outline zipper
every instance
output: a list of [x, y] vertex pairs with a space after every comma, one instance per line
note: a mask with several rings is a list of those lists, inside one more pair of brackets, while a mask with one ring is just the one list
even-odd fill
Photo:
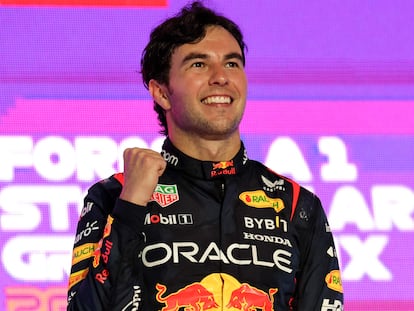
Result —
[[222, 182], [221, 183], [220, 196], [221, 202], [222, 200], [221, 204], [223, 204], [223, 202], [225, 191], [225, 185], [224, 181]]

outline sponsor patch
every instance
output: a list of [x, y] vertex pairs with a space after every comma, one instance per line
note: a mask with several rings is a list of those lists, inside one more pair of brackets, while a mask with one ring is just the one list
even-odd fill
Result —
[[110, 235], [112, 227], [113, 220], [114, 220], [112, 216], [108, 215], [107, 220], [107, 222], [104, 228], [103, 236], [99, 242], [93, 253], [93, 266], [96, 268], [99, 264], [100, 263], [101, 249], [103, 245], [103, 240]]
[[86, 276], [88, 273], [89, 272], [89, 268], [85, 268], [87, 269], [81, 270], [71, 274], [69, 278], [69, 283], [68, 285], [69, 289], [73, 287], [73, 286], [81, 281], [86, 278]]
[[273, 182], [268, 179], [264, 176], [262, 175], [261, 177], [264, 184], [264, 185], [263, 189], [269, 192], [274, 192], [277, 190], [285, 191], [285, 183], [283, 179], [278, 179]]
[[326, 275], [325, 280], [327, 287], [333, 290], [338, 292], [343, 293], [343, 289], [342, 284], [340, 272], [339, 270], [332, 270]]
[[155, 189], [151, 197], [150, 201], [154, 201], [158, 203], [161, 207], [165, 207], [170, 205], [174, 203], [175, 202], [179, 201], [179, 196], [178, 192], [177, 185], [172, 185], [158, 184]]
[[98, 244], [99, 243], [87, 243], [74, 248], [72, 256], [72, 265], [74, 265], [78, 263], [79, 262], [92, 257], [96, 248], [97, 248]]
[[255, 191], [248, 191], [244, 192], [239, 195], [239, 199], [245, 203], [247, 205], [251, 207], [258, 208], [272, 208], [278, 213], [285, 208], [283, 200], [279, 198], [269, 198], [263, 190], [257, 190]]
[[214, 163], [212, 165], [211, 177], [215, 177], [223, 175], [232, 175], [236, 174], [236, 167], [235, 169], [233, 160], [229, 160], [231, 161], [225, 161]]
[[207, 276], [199, 282], [188, 284], [188, 285], [173, 292], [168, 291], [168, 286], [159, 283], [155, 285], [157, 291], [156, 300], [165, 306], [161, 310], [179, 310], [183, 309], [188, 310], [258, 310], [274, 311], [274, 297], [278, 290], [277, 288], [271, 288], [266, 292], [247, 283], [241, 283], [236, 279], [230, 275], [223, 273], [215, 273]]

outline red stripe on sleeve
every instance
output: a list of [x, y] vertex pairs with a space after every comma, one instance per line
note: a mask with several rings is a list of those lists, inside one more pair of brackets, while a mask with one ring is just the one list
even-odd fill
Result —
[[124, 174], [122, 173], [116, 173], [115, 175], [114, 173], [114, 178], [120, 182], [123, 187], [124, 183]]

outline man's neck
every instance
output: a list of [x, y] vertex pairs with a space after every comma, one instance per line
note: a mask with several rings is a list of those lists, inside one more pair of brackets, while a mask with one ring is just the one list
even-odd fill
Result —
[[177, 137], [171, 134], [169, 137], [174, 146], [187, 155], [193, 158], [204, 161], [226, 161], [232, 159], [236, 155], [240, 148], [241, 144], [239, 132], [237, 132], [224, 139], [206, 139], [194, 136], [183, 136]]

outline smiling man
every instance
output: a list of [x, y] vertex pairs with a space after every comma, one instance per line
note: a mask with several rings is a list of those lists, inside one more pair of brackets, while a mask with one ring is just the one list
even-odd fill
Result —
[[[144, 51], [141, 63], [143, 79], [154, 101], [154, 107], [166, 138], [161, 153], [146, 149], [132, 148], [124, 151], [124, 171], [96, 184], [89, 189], [85, 202], [88, 211], [79, 220], [69, 283], [68, 310], [275, 310], [341, 310], [343, 301], [341, 279], [333, 240], [324, 211], [318, 198], [294, 182], [273, 172], [260, 163], [249, 159], [240, 137], [239, 126], [246, 105], [247, 83], [245, 71], [245, 44], [238, 25], [197, 2], [183, 8], [179, 14], [165, 21], [152, 31], [149, 42]], [[86, 231], [92, 223], [99, 229], [92, 231]]]

